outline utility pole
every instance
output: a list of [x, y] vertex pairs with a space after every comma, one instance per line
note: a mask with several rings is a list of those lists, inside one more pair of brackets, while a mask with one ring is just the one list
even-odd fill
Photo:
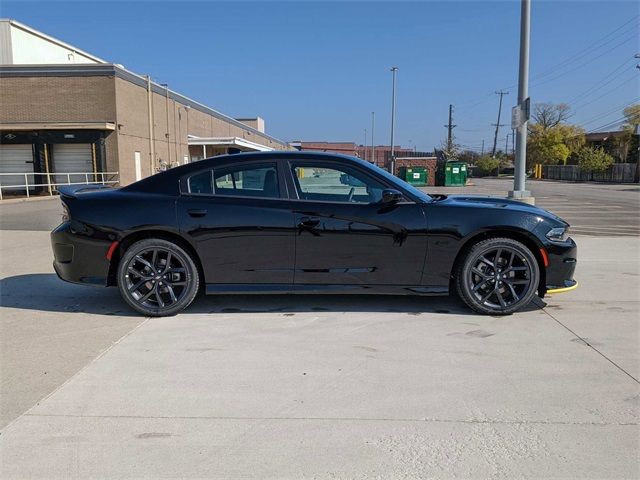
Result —
[[512, 129], [511, 137], [512, 139], [512, 154], [514, 157], [514, 161], [515, 159], [515, 138], [516, 132], [515, 134], [515, 129]]
[[453, 129], [457, 126], [452, 123], [453, 119], [452, 114], [453, 110], [453, 106], [451, 103], [449, 106], [449, 120], [447, 125], [444, 126], [448, 129], [447, 144], [447, 148], [448, 152], [451, 152], [453, 144], [453, 137], [452, 133]]
[[500, 96], [498, 114], [497, 119], [497, 123], [493, 125], [497, 128], [495, 130], [493, 147], [492, 154], [492, 158], [495, 158], [497, 145], [497, 140], [500, 127], [505, 125], [500, 124], [501, 112], [502, 104], [503, 100], [503, 96], [508, 94], [509, 92], [501, 90], [494, 92]]
[[514, 190], [509, 193], [509, 197], [533, 203], [534, 199], [530, 196], [530, 192], [525, 190], [526, 168], [527, 124], [529, 115], [528, 108], [530, 102], [528, 94], [529, 72], [529, 58], [530, 24], [531, 3], [530, 0], [521, 0], [520, 52], [519, 61], [518, 104], [517, 108], [522, 117], [516, 126], [516, 151], [514, 181]]
[[371, 130], [371, 162], [375, 164], [377, 164], [375, 157], [374, 135], [375, 119], [375, 112], [371, 112], [371, 123], [372, 121]]
[[396, 73], [399, 69], [397, 67], [393, 67], [389, 70], [392, 72], [392, 101], [391, 124], [391, 129], [390, 162], [390, 166], [391, 174], [395, 176], [395, 166], [394, 143], [395, 112], [396, 86]]
[[481, 156], [484, 156], [484, 150], [485, 144], [485, 140], [483, 139], [482, 141]]
[[509, 139], [510, 133], [508, 133], [505, 139], [505, 149], [504, 154], [505, 152], [505, 157], [509, 156], [508, 155], [508, 149]]

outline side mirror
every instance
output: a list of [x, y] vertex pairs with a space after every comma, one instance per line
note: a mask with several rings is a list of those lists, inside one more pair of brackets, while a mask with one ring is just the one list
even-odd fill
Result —
[[393, 204], [397, 203], [402, 200], [403, 196], [402, 193], [394, 189], [385, 189], [382, 193], [381, 203], [386, 204]]

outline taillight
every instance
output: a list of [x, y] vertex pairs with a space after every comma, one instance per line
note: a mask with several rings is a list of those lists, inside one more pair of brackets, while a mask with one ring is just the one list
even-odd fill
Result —
[[64, 202], [60, 202], [62, 203], [62, 208], [63, 210], [61, 216], [62, 214], [62, 222], [68, 222], [70, 219], [70, 215], [68, 207]]

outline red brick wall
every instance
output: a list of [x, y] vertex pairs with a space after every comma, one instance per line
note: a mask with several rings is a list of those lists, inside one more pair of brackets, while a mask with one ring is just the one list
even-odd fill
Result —
[[396, 158], [396, 176], [402, 167], [422, 167], [427, 169], [427, 184], [430, 186], [435, 186], [435, 181], [437, 165], [437, 159], [434, 157], [416, 157], [412, 158]]

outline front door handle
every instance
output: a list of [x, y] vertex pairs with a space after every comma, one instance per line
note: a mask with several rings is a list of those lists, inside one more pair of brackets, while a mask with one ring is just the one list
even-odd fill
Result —
[[319, 219], [307, 217], [306, 216], [301, 218], [298, 226], [300, 227], [307, 228], [311, 228], [315, 227], [319, 225], [320, 221]]
[[207, 214], [207, 210], [205, 209], [190, 209], [186, 212], [192, 217], [202, 217], [206, 215]]

